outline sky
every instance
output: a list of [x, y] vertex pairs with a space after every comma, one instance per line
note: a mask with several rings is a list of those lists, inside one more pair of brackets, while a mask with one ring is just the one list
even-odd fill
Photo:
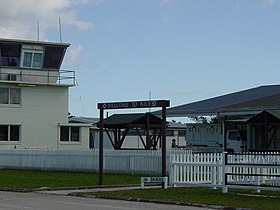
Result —
[[[0, 0], [0, 37], [5, 38], [28, 39], [46, 41], [59, 41], [60, 37], [58, 20], [61, 19], [61, 33], [62, 41], [70, 44], [61, 69], [75, 71], [77, 85], [70, 88], [69, 97], [69, 112], [75, 116], [98, 117], [99, 113], [96, 103], [118, 101], [170, 100], [171, 107], [260, 86], [265, 85], [279, 84], [280, 56], [280, 0], [139, 0], [8, 0]], [[128, 110], [133, 113], [138, 110]], [[116, 111], [110, 110], [110, 114]]]

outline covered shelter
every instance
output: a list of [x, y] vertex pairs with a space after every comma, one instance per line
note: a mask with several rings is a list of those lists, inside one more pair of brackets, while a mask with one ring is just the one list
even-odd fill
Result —
[[[182, 117], [207, 116], [215, 116], [219, 124], [223, 125], [223, 132], [225, 141], [223, 145], [226, 145], [226, 139], [225, 134], [227, 130], [234, 129], [241, 131], [241, 136], [243, 135], [245, 140], [247, 138], [247, 148], [250, 150], [280, 150], [280, 137], [280, 132], [278, 132], [278, 125], [280, 106], [280, 85], [265, 85], [224, 95], [211, 98], [174, 107], [167, 109], [167, 117]], [[158, 111], [153, 114], [160, 114]]]
[[[122, 148], [123, 143], [128, 133], [133, 130], [137, 133], [143, 145], [146, 150], [151, 149], [156, 149], [161, 139], [161, 135], [162, 119], [150, 113], [136, 113], [132, 114], [115, 114], [103, 120], [103, 125], [105, 130], [114, 149], [117, 150], [124, 149], [126, 148]], [[145, 135], [145, 138], [142, 137]], [[134, 148], [129, 148], [132, 149]]]

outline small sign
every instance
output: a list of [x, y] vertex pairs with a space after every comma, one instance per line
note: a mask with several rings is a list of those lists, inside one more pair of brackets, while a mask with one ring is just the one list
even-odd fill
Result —
[[142, 190], [144, 188], [144, 184], [145, 182], [152, 183], [164, 183], [164, 189], [168, 189], [167, 188], [168, 177], [141, 177], [141, 186]]

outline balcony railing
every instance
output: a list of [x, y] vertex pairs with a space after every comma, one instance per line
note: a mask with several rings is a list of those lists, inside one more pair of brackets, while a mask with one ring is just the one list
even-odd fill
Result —
[[65, 70], [56, 71], [50, 70], [45, 70], [39, 69], [41, 70], [14, 69], [0, 69], [0, 80], [3, 81], [21, 82], [28, 83], [33, 83], [54, 84], [76, 85], [75, 73], [75, 71]]

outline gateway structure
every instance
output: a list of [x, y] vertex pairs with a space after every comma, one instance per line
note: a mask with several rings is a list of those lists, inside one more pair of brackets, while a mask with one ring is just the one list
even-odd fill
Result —
[[[68, 94], [69, 88], [75, 85], [75, 72], [62, 70], [60, 69], [66, 50], [70, 45], [66, 43], [61, 43], [34, 41], [5, 39], [0, 39], [0, 137], [0, 148], [12, 149], [10, 148], [29, 149], [37, 148], [44, 149], [55, 149], [88, 148], [89, 131], [87, 124], [69, 124], [68, 121]], [[83, 138], [87, 142], [82, 141]]]

